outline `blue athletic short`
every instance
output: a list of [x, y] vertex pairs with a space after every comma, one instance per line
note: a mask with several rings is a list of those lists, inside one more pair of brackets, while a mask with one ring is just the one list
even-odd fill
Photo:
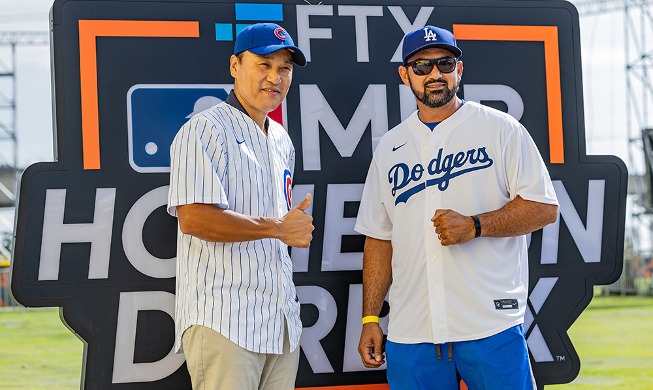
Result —
[[530, 364], [523, 326], [517, 325], [495, 335], [478, 340], [448, 343], [437, 346], [429, 343], [411, 344], [402, 344], [386, 341], [387, 378], [391, 389], [423, 389], [458, 390], [460, 377], [470, 390], [534, 390], [536, 387]]

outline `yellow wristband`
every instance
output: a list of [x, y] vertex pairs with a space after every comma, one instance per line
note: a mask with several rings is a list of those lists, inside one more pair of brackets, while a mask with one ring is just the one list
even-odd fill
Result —
[[379, 317], [377, 316], [366, 316], [362, 318], [362, 324], [371, 323], [369, 322], [379, 323]]

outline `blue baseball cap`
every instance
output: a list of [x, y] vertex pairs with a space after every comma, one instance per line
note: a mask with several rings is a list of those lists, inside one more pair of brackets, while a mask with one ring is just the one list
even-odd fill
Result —
[[455, 37], [450, 31], [434, 26], [428, 25], [413, 31], [406, 34], [404, 38], [402, 50], [402, 58], [405, 65], [408, 58], [419, 51], [432, 47], [437, 47], [445, 49], [453, 53], [455, 57], [460, 57], [462, 54], [462, 50], [457, 46]]
[[293, 62], [300, 66], [306, 66], [306, 59], [303, 52], [295, 45], [291, 37], [283, 27], [273, 23], [257, 23], [249, 26], [244, 29], [237, 35], [234, 50], [235, 55], [240, 53], [246, 51], [259, 55], [265, 55], [283, 49], [288, 50], [291, 54]]

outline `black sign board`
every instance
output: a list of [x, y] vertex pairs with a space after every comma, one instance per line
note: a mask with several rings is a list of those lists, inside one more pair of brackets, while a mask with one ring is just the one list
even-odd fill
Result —
[[465, 67], [459, 96], [504, 110], [522, 122], [534, 138], [549, 169], [561, 205], [558, 222], [530, 235], [530, 294], [525, 326], [538, 386], [572, 381], [579, 372], [580, 362], [566, 331], [591, 300], [593, 285], [614, 282], [622, 269], [627, 173], [624, 163], [615, 156], [587, 156], [585, 149], [578, 13], [566, 1], [425, 1], [346, 0], [331, 4], [294, 0], [262, 2], [131, 0], [56, 0], [51, 11], [57, 162], [32, 164], [21, 179], [11, 286], [15, 300], [29, 307], [60, 306], [66, 323], [86, 344], [83, 386], [94, 389], [174, 389], [191, 388], [183, 357], [172, 353], [176, 221], [165, 213], [170, 140], [190, 115], [225, 98], [232, 84], [227, 64], [237, 32], [250, 23], [270, 21], [283, 25], [309, 58], [306, 68], [296, 67], [290, 94], [272, 116], [286, 126], [297, 150], [294, 199], [312, 192], [316, 232], [311, 248], [291, 251], [304, 325], [297, 388], [384, 388], [385, 371], [364, 369], [356, 350], [360, 332], [362, 251], [364, 238], [352, 231], [367, 170], [377, 139], [416, 109], [414, 100], [397, 75], [403, 34], [429, 23], [452, 30], [462, 48]]

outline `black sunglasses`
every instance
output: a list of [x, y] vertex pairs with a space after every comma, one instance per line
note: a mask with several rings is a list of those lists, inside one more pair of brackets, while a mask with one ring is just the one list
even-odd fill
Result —
[[435, 65], [441, 73], [450, 73], [455, 70], [458, 59], [450, 57], [443, 57], [445, 58], [433, 59], [420, 59], [406, 63], [406, 67], [410, 66], [415, 74], [421, 76], [430, 74], [432, 71]]

